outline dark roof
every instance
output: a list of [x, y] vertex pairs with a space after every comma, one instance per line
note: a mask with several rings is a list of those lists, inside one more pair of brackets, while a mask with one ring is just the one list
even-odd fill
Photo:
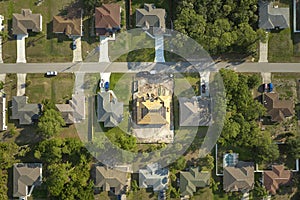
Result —
[[276, 194], [276, 190], [280, 188], [278, 187], [281, 185], [288, 184], [291, 180], [292, 176], [292, 172], [289, 170], [285, 170], [283, 165], [273, 165], [272, 168], [272, 170], [265, 170], [263, 173], [263, 182], [266, 189], [268, 191], [272, 194]]
[[99, 187], [103, 188], [103, 191], [110, 191], [111, 187], [112, 188], [116, 189], [114, 191], [115, 195], [119, 195], [121, 193], [125, 192], [127, 186], [129, 186], [130, 182], [130, 175], [126, 172], [121, 171], [114, 169], [109, 168], [105, 166], [97, 166], [96, 168], [96, 172], [95, 187]]
[[22, 10], [21, 14], [14, 13], [13, 16], [12, 24], [13, 34], [16, 35], [26, 35], [28, 34], [28, 30], [32, 30], [34, 32], [40, 32], [42, 29], [42, 18], [41, 14], [32, 14], [32, 11], [29, 9], [22, 9]]
[[114, 127], [118, 125], [122, 120], [123, 116], [123, 103], [118, 101], [113, 91], [108, 91], [106, 92], [99, 92], [97, 98], [98, 103], [97, 106], [97, 111], [98, 121], [100, 122], [104, 122], [104, 127]]
[[53, 32], [56, 33], [63, 33], [69, 36], [82, 36], [81, 17], [75, 17], [59, 16], [53, 16]]
[[199, 167], [193, 168], [192, 167], [189, 169], [190, 170], [185, 172], [183, 171], [180, 172], [180, 191], [182, 196], [189, 195], [189, 196], [193, 196], [193, 193], [197, 191], [195, 190], [200, 187], [205, 187], [209, 185], [210, 181], [211, 173], [208, 171], [199, 171]]
[[247, 192], [253, 189], [254, 185], [254, 163], [250, 162], [245, 162], [239, 161], [236, 166], [232, 167], [224, 167], [223, 185], [223, 189], [227, 192], [231, 192], [238, 191]]
[[260, 0], [258, 6], [259, 4], [259, 28], [266, 29], [271, 29], [278, 28], [282, 29], [290, 27], [289, 26], [289, 8], [274, 8], [272, 2], [262, 1]]
[[41, 113], [41, 105], [39, 104], [27, 104], [27, 101], [28, 97], [26, 96], [14, 96], [12, 99], [12, 114], [10, 118], [13, 119], [17, 119], [21, 125], [27, 125], [32, 123], [33, 121], [38, 119]]
[[209, 98], [193, 97], [190, 99], [185, 97], [181, 97], [177, 100], [179, 100], [180, 112], [180, 126], [209, 126], [211, 122], [211, 99]]
[[42, 164], [40, 163], [18, 163], [13, 165], [13, 196], [16, 197], [23, 197], [28, 195], [30, 191], [28, 187], [33, 185], [36, 186], [41, 184], [42, 180]]
[[144, 4], [144, 8], [142, 9], [136, 9], [136, 26], [138, 27], [147, 28], [147, 29], [151, 27], [164, 28], [165, 28], [165, 18], [166, 14], [165, 9], [155, 7], [154, 4]]
[[121, 17], [120, 12], [120, 6], [117, 4], [102, 4], [102, 6], [95, 9], [95, 23], [96, 33], [100, 35], [105, 35], [108, 30], [119, 30], [120, 28]]
[[285, 117], [289, 117], [294, 115], [294, 105], [293, 101], [289, 100], [279, 100], [279, 96], [278, 93], [265, 93], [263, 96], [263, 101], [264, 106], [267, 110], [268, 115], [271, 116], [273, 122], [274, 121], [280, 121], [284, 120]]

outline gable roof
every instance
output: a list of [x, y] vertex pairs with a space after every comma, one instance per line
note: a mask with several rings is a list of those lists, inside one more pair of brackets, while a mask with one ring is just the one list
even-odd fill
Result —
[[211, 100], [210, 98], [192, 97], [191, 99], [184, 97], [179, 97], [178, 100], [179, 100], [180, 112], [180, 126], [209, 126], [211, 122], [211, 107], [210, 109], [211, 104]]
[[28, 30], [32, 30], [34, 32], [38, 32], [42, 31], [42, 15], [40, 14], [32, 14], [32, 11], [29, 9], [22, 9], [21, 14], [13, 13], [12, 26], [14, 36], [15, 35], [26, 35], [28, 34]]
[[144, 4], [144, 8], [140, 9], [136, 9], [136, 26], [139, 27], [145, 27], [148, 29], [151, 27], [164, 28], [166, 27], [165, 23], [165, 19], [166, 13], [165, 9], [155, 7], [154, 4]]
[[97, 166], [96, 168], [96, 172], [95, 187], [102, 187], [104, 191], [110, 191], [111, 187], [113, 187], [116, 195], [118, 195], [121, 193], [125, 192], [130, 183], [130, 175], [126, 172], [120, 171], [115, 169], [111, 169], [105, 166]]
[[42, 181], [42, 164], [40, 163], [18, 163], [13, 165], [13, 196], [16, 197], [23, 197], [28, 195], [30, 191], [28, 191], [28, 186], [33, 186], [40, 185]]
[[[97, 34], [104, 35], [108, 29], [112, 30], [113, 28], [118, 29], [120, 29], [121, 18], [120, 11], [120, 6], [117, 4], [102, 4], [102, 6], [95, 9], [95, 26]], [[101, 30], [98, 29], [103, 29]]]
[[10, 118], [13, 119], [17, 119], [21, 125], [28, 125], [32, 123], [33, 121], [38, 119], [41, 113], [41, 104], [27, 104], [28, 97], [26, 96], [14, 96], [12, 99], [12, 114]]
[[288, 28], [289, 26], [289, 8], [274, 8], [273, 6], [273, 2], [269, 2], [260, 0], [258, 4], [259, 6], [259, 28], [266, 29], [273, 29], [277, 27], [281, 29]]
[[82, 36], [82, 21], [81, 17], [76, 17], [58, 16], [53, 16], [53, 32], [56, 33], [64, 33], [65, 35], [72, 36]]
[[106, 92], [99, 92], [97, 96], [97, 102], [98, 100], [97, 109], [97, 113], [98, 121], [100, 122], [104, 122], [104, 127], [114, 127], [118, 125], [122, 120], [123, 116], [123, 103], [118, 101], [118, 100], [113, 91], [108, 91]]
[[224, 167], [223, 185], [223, 189], [227, 192], [231, 192], [238, 191], [247, 192], [253, 189], [254, 185], [254, 163], [250, 162], [245, 162], [239, 161], [236, 166], [232, 167]]
[[278, 93], [264, 93], [263, 96], [264, 106], [267, 110], [268, 115], [270, 115], [273, 121], [280, 121], [284, 120], [285, 117], [289, 117], [293, 115], [294, 115], [294, 105], [293, 101], [289, 100], [279, 100], [279, 96]]
[[292, 172], [289, 170], [285, 170], [283, 165], [273, 165], [272, 168], [272, 170], [265, 170], [263, 173], [263, 182], [266, 189], [268, 191], [272, 194], [276, 194], [276, 190], [279, 189], [279, 186], [282, 185], [286, 184], [290, 182], [292, 177]]
[[181, 195], [184, 196], [186, 195], [193, 196], [193, 193], [197, 191], [195, 190], [199, 187], [205, 187], [209, 185], [210, 181], [211, 173], [207, 171], [199, 171], [199, 167], [193, 168], [191, 167], [188, 172], [182, 171], [180, 173], [180, 187]]
[[65, 120], [66, 124], [79, 123], [84, 119], [85, 119], [85, 98], [84, 94], [72, 94], [72, 99], [68, 101], [70, 102], [67, 104], [56, 104], [56, 108], [60, 111], [64, 120]]
[[157, 163], [151, 163], [153, 164], [148, 164], [146, 167], [146, 169], [140, 169], [139, 172], [139, 187], [142, 188], [147, 188], [152, 187], [154, 192], [159, 191], [166, 189], [166, 188], [168, 184], [168, 177], [169, 173], [168, 169], [164, 168], [160, 168], [162, 167]]

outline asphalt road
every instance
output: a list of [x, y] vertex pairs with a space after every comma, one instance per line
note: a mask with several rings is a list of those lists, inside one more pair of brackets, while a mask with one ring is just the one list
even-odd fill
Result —
[[[108, 72], [127, 72], [141, 70], [141, 69], [148, 70], [152, 70], [154, 63], [134, 63], [118, 62], [110, 64], [108, 63], [86, 63], [80, 62], [78, 63], [24, 63], [12, 64], [0, 63], [0, 74], [11, 73], [44, 73], [48, 71], [69, 72], [85, 72], [89, 73]], [[233, 69], [239, 72], [300, 72], [300, 63], [253, 63], [249, 62], [235, 63], [220, 62], [216, 64], [216, 69], [224, 68], [228, 68]], [[177, 66], [178, 68], [178, 63], [165, 63], [158, 65], [171, 68]], [[185, 63], [181, 63], [181, 68], [185, 68], [189, 64]], [[208, 67], [204, 67], [204, 70], [214, 70], [212, 66]]]

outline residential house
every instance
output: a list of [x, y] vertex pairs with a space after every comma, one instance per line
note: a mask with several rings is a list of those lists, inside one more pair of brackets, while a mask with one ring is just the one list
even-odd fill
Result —
[[85, 119], [85, 98], [84, 94], [73, 94], [72, 97], [72, 99], [68, 101], [68, 104], [57, 104], [55, 105], [59, 112], [61, 113], [64, 120], [66, 124], [71, 124], [83, 122], [81, 121]]
[[42, 15], [40, 14], [32, 14], [32, 11], [29, 9], [22, 9], [21, 14], [13, 13], [12, 24], [12, 30], [14, 35], [28, 35], [28, 31], [37, 32], [41, 32], [42, 30]]
[[209, 126], [211, 123], [211, 99], [205, 97], [195, 96], [191, 98], [181, 97], [178, 98], [179, 102], [180, 110], [179, 122], [180, 126]]
[[53, 16], [53, 33], [62, 34], [64, 34], [71, 38], [73, 37], [71, 36], [83, 36], [82, 26], [83, 28], [82, 21], [82, 12], [81, 10], [77, 10], [73, 12], [71, 12], [65, 16]]
[[3, 93], [1, 97], [0, 95], [0, 107], [1, 111], [0, 116], [0, 131], [2, 131], [7, 130], [6, 119], [6, 95], [4, 94]]
[[96, 35], [111, 35], [121, 29], [121, 9], [119, 5], [117, 4], [102, 4], [102, 6], [95, 9], [95, 23]]
[[133, 100], [132, 119], [133, 135], [135, 135], [140, 143], [155, 143], [160, 142], [169, 143], [173, 141], [174, 130], [173, 123], [173, 116], [172, 99], [174, 84], [173, 79], [166, 74], [151, 74], [148, 72], [141, 72], [137, 74], [133, 83]]
[[240, 191], [244, 193], [244, 192], [248, 192], [254, 188], [254, 163], [250, 162], [246, 162], [240, 161], [234, 166], [230, 166], [224, 167], [223, 174], [223, 189], [227, 192], [233, 192]]
[[13, 197], [17, 197], [20, 199], [27, 199], [27, 197], [31, 196], [31, 194], [35, 186], [37, 186], [41, 185], [42, 181], [42, 164], [40, 163], [18, 163], [13, 165]]
[[285, 170], [283, 165], [273, 165], [272, 168], [272, 170], [264, 170], [263, 173], [263, 183], [266, 189], [266, 190], [270, 192], [270, 194], [274, 195], [276, 194], [276, 190], [278, 190], [281, 185], [284, 185], [290, 183], [292, 178], [292, 172], [289, 170]]
[[146, 167], [146, 169], [140, 169], [139, 172], [139, 187], [142, 188], [153, 188], [153, 190], [154, 192], [161, 191], [165, 190], [167, 186], [169, 181], [168, 180], [169, 173], [168, 169], [164, 168], [160, 168], [162, 167], [157, 163], [152, 163], [154, 164], [148, 164]]
[[145, 2], [144, 7], [145, 8], [140, 9], [136, 9], [136, 26], [147, 30], [154, 27], [157, 28], [165, 29], [166, 27], [165, 20], [166, 16], [166, 12], [165, 9], [160, 8], [156, 8], [154, 4], [146, 4]]
[[27, 125], [31, 124], [36, 120], [38, 119], [41, 113], [42, 105], [40, 104], [29, 104], [27, 103], [28, 97], [26, 96], [14, 96], [12, 99], [12, 114], [10, 118], [13, 119], [19, 120], [19, 124], [22, 125]]
[[113, 91], [109, 90], [110, 91], [103, 92], [99, 92], [97, 96], [97, 113], [98, 121], [104, 123], [104, 127], [113, 127], [118, 126], [118, 124], [122, 121], [123, 117], [123, 103], [118, 101], [117, 97], [116, 96]]
[[292, 100], [279, 100], [279, 94], [277, 93], [266, 93], [262, 95], [262, 99], [264, 107], [268, 110], [267, 111], [268, 116], [271, 116], [271, 120], [275, 122], [280, 122], [284, 120], [285, 118], [294, 116], [294, 104]]
[[125, 193], [127, 192], [130, 185], [131, 177], [129, 173], [115, 169], [110, 168], [105, 166], [96, 166], [95, 189], [96, 188], [97, 188], [103, 191], [109, 191], [116, 195], [120, 195]]
[[193, 196], [193, 193], [197, 191], [198, 188], [201, 188], [209, 186], [210, 182], [211, 173], [208, 171], [199, 171], [199, 167], [191, 167], [190, 166], [189, 171], [181, 171], [180, 174], [180, 188], [181, 196], [189, 196], [189, 197]]
[[289, 8], [278, 8], [280, 7], [274, 5], [274, 2], [272, 2], [260, 0], [258, 4], [259, 6], [259, 22], [258, 27], [266, 30], [279, 29], [284, 29], [289, 27], [290, 19], [290, 13]]

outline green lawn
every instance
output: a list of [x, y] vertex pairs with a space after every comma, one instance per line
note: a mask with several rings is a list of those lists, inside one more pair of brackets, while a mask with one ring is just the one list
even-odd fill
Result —
[[126, 105], [129, 105], [132, 94], [132, 82], [135, 74], [133, 73], [125, 73], [127, 74], [119, 73], [112, 73], [110, 79], [110, 86], [111, 90], [113, 90], [119, 101], [123, 102], [125, 106]]
[[140, 189], [140, 190], [133, 192], [133, 191], [129, 193], [129, 195], [127, 197], [128, 200], [157, 200], [157, 194], [148, 192], [147, 193], [145, 189]]
[[74, 82], [75, 78], [73, 74], [61, 73], [60, 73], [55, 77], [45, 77], [44, 74], [27, 74], [26, 81], [28, 83], [29, 83], [26, 89], [26, 94], [29, 98], [28, 102], [35, 103], [40, 103], [45, 99], [49, 99], [56, 103], [66, 103], [66, 99], [67, 100], [71, 99], [71, 96], [73, 92]]

